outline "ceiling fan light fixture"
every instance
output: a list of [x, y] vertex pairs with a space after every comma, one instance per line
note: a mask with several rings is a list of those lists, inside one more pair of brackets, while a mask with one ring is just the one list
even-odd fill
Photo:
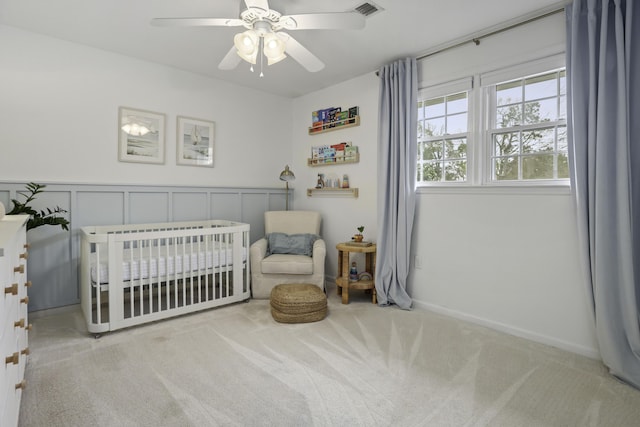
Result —
[[250, 55], [258, 51], [259, 42], [259, 38], [255, 31], [251, 30], [247, 30], [234, 36], [234, 44], [237, 50], [242, 53], [246, 55]]
[[264, 43], [263, 48], [264, 54], [268, 60], [268, 65], [274, 64], [288, 57], [285, 55], [286, 45], [275, 33], [269, 33], [264, 36]]
[[244, 60], [255, 65], [259, 46], [259, 38], [255, 31], [251, 30], [244, 31], [246, 32], [239, 33], [234, 36], [234, 45], [237, 50], [237, 54]]

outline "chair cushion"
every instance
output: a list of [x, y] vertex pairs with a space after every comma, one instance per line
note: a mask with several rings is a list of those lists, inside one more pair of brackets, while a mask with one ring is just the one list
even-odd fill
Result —
[[297, 234], [289, 234], [277, 232], [267, 234], [267, 239], [268, 243], [267, 248], [267, 255], [276, 254], [290, 254], [312, 256], [314, 242], [320, 237], [314, 234], [305, 233]]
[[280, 254], [273, 254], [263, 259], [261, 263], [261, 272], [264, 274], [297, 274], [306, 275], [313, 274], [313, 258], [302, 255]]

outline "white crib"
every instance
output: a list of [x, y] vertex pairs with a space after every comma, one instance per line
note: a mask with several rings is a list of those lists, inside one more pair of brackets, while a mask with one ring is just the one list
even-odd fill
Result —
[[249, 246], [249, 224], [220, 220], [206, 221], [83, 227], [81, 233], [81, 246], [80, 287], [81, 305], [89, 332], [97, 336], [105, 332], [249, 299], [250, 295]]

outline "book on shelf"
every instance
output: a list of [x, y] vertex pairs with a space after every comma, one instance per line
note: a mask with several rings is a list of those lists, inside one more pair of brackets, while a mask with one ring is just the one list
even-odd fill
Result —
[[327, 122], [329, 123], [329, 127], [335, 127], [336, 125], [335, 121], [336, 122], [338, 115], [341, 111], [341, 107], [337, 107], [330, 109], [328, 113]]
[[372, 246], [373, 243], [369, 241], [356, 242], [354, 241], [345, 242], [345, 244], [349, 246], [363, 247], [367, 247]]
[[337, 112], [336, 119], [337, 123], [336, 124], [337, 126], [341, 126], [345, 124], [347, 124], [348, 115], [348, 111], [342, 111], [338, 113]]
[[[354, 118], [359, 115], [359, 107], [357, 106], [353, 106], [348, 109], [348, 118]], [[351, 120], [349, 120], [349, 123], [355, 123], [355, 119]]]

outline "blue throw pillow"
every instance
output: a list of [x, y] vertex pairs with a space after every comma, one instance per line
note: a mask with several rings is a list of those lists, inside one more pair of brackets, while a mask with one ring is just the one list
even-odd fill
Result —
[[268, 247], [267, 245], [267, 256], [273, 254], [288, 254], [303, 255], [311, 257], [313, 252], [313, 244], [320, 237], [314, 234], [291, 234], [291, 235], [284, 233], [270, 233], [267, 236]]

